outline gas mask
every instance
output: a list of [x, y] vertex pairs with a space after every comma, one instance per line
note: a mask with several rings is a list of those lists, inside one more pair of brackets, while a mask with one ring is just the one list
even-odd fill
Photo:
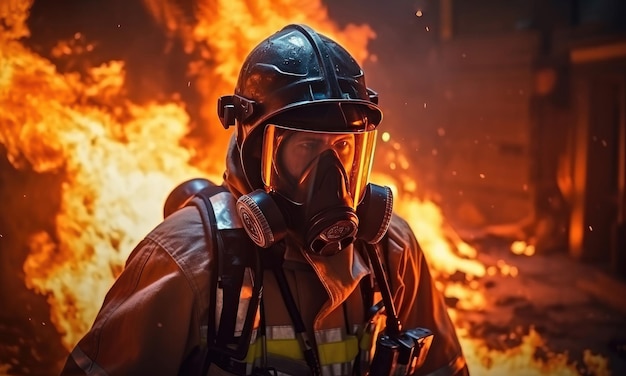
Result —
[[393, 203], [391, 189], [368, 182], [376, 136], [376, 130], [353, 132], [324, 132], [296, 129], [271, 124], [266, 126], [263, 139], [262, 176], [265, 189], [260, 189], [238, 198], [237, 209], [248, 234], [257, 245], [266, 248], [279, 241], [291, 232], [307, 251], [319, 255], [334, 255], [358, 239], [374, 244], [382, 239], [390, 223]]

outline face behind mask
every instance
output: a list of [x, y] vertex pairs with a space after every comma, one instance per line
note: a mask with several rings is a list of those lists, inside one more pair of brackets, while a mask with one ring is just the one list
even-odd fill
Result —
[[[290, 231], [306, 250], [316, 255], [333, 255], [350, 245], [358, 238], [374, 244], [384, 236], [391, 220], [392, 204], [392, 194], [389, 188], [367, 183], [355, 193], [355, 182], [361, 182], [368, 177], [354, 175], [365, 170], [353, 162], [365, 159], [357, 152], [371, 152], [371, 147], [342, 146], [342, 150], [351, 150], [349, 158], [332, 148], [327, 148], [310, 161], [305, 160], [306, 166], [302, 171], [292, 167], [291, 171], [297, 171], [301, 176], [287, 176], [280, 170], [285, 170], [284, 163], [272, 163], [272, 171], [276, 176], [268, 176], [269, 189], [256, 191], [240, 197], [237, 203], [238, 212], [251, 239], [260, 247], [268, 247], [280, 240]], [[268, 155], [274, 157], [281, 155], [277, 146], [275, 153], [270, 146]], [[306, 149], [311, 149], [311, 140], [307, 139]], [[345, 160], [352, 161], [346, 169]], [[355, 205], [355, 195], [361, 202]], [[273, 137], [269, 140], [275, 139], [280, 141], [280, 137]], [[342, 139], [335, 135], [335, 139]]]

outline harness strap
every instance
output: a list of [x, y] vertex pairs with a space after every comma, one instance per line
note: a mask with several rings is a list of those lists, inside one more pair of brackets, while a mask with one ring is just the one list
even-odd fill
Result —
[[[201, 199], [201, 204], [194, 200], [190, 202], [199, 209], [205, 233], [206, 242], [212, 249], [211, 255], [214, 261], [212, 265], [210, 287], [211, 295], [209, 299], [207, 339], [208, 354], [203, 369], [206, 374], [211, 363], [215, 363], [225, 370], [234, 371], [232, 359], [242, 360], [246, 357], [254, 325], [254, 320], [258, 307], [262, 289], [262, 271], [258, 253], [255, 246], [248, 237], [243, 228], [219, 229], [214, 205], [210, 199], [216, 195], [228, 191], [224, 186], [211, 185], [202, 190], [195, 195]], [[251, 270], [253, 280], [252, 293], [245, 315], [244, 324], [240, 334], [235, 333], [238, 317], [240, 300], [246, 269]], [[217, 289], [222, 289], [222, 310], [219, 320], [219, 325], [216, 329]], [[197, 206], [203, 204], [204, 209]]]
[[[226, 190], [223, 186], [210, 185], [202, 190], [197, 195], [201, 200], [205, 208], [200, 208], [196, 202], [192, 200], [191, 205], [196, 206], [199, 210], [204, 230], [205, 240], [206, 244], [211, 247], [214, 259], [218, 264], [219, 258], [217, 235], [217, 223], [211, 202], [209, 197]], [[216, 300], [215, 291], [217, 291], [217, 284], [218, 276], [214, 269], [211, 273], [210, 288], [207, 329], [207, 347], [215, 341], [216, 334], [215, 327], [215, 322]], [[207, 374], [210, 363], [209, 356], [205, 356], [205, 360], [203, 364], [203, 374]]]
[[236, 339], [234, 336], [238, 315], [226, 308], [229, 307], [238, 307], [240, 300], [240, 295], [242, 288], [247, 260], [242, 260], [238, 252], [241, 247], [247, 245], [242, 243], [240, 231], [234, 230], [220, 230], [218, 238], [218, 242], [223, 244], [218, 248], [222, 251], [220, 256], [222, 269], [219, 275], [218, 286], [223, 289], [223, 308], [220, 318], [220, 324], [218, 330], [216, 341], [216, 345], [221, 346], [227, 346], [236, 344]]
[[295, 333], [306, 362], [310, 369], [313, 376], [317, 376], [321, 375], [320, 363], [314, 345], [306, 332], [306, 328], [290, 288], [282, 265], [283, 261], [284, 243], [282, 242], [271, 247], [270, 251], [265, 258], [271, 259], [271, 268], [277, 281], [280, 291], [282, 297], [294, 327]]

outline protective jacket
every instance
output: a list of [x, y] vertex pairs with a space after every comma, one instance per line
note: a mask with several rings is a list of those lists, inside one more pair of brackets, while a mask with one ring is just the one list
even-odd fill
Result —
[[[211, 295], [208, 290], [212, 258], [205, 241], [202, 222], [196, 207], [187, 207], [172, 215], [146, 237], [131, 254], [124, 270], [108, 294], [93, 326], [72, 352], [64, 373], [127, 375], [136, 374], [173, 375], [178, 374], [199, 375], [205, 356], [202, 347], [207, 331], [206, 320]], [[361, 279], [370, 277], [368, 266], [358, 253], [346, 251], [334, 256], [320, 258], [306, 257], [298, 250], [288, 246], [284, 265], [291, 288], [305, 322], [316, 339], [324, 375], [348, 375], [360, 344], [357, 336], [364, 317], [362, 295], [357, 287]], [[387, 251], [388, 269], [399, 317], [405, 327], [422, 326], [434, 331], [434, 339], [425, 364], [419, 373], [450, 375], [464, 367], [464, 359], [441, 296], [435, 288], [422, 252], [407, 224], [396, 215], [390, 226]], [[268, 341], [273, 341], [268, 350], [278, 349], [277, 358], [296, 358], [295, 362], [284, 362], [282, 369], [295, 375], [307, 374], [308, 370], [304, 362], [290, 321], [272, 275], [267, 273], [264, 277], [263, 300], [267, 315], [266, 330]], [[225, 222], [235, 219], [223, 210], [221, 220]], [[213, 366], [208, 374], [221, 374]], [[220, 200], [229, 200], [229, 195], [223, 195]], [[273, 361], [277, 369], [281, 361]], [[223, 202], [225, 211], [229, 202]]]
[[[179, 210], [167, 218], [142, 240], [129, 256], [125, 268], [108, 293], [92, 327], [70, 354], [62, 374], [117, 375], [203, 375], [231, 375], [214, 364], [204, 367], [207, 356], [207, 333], [214, 329], [208, 321], [210, 306], [220, 311], [223, 296], [210, 290], [212, 275], [216, 269], [216, 253], [205, 234], [202, 218], [203, 205], [192, 205]], [[364, 320], [366, 308], [375, 303], [362, 293], [360, 286], [372, 280], [369, 265], [359, 251], [351, 247], [333, 256], [313, 256], [287, 240], [283, 266], [289, 286], [309, 335], [313, 339], [323, 375], [350, 375], [359, 368], [360, 359], [367, 361], [377, 333], [385, 321], [373, 319], [369, 326]], [[424, 365], [417, 372], [421, 375], [459, 375], [467, 373], [465, 360], [441, 295], [435, 287], [423, 253], [407, 223], [394, 215], [387, 235], [383, 240], [384, 262], [399, 318], [405, 328], [422, 327], [430, 329], [435, 335]], [[263, 323], [256, 320], [250, 347], [245, 359], [236, 366], [241, 374], [249, 374], [261, 362], [277, 371], [277, 375], [307, 375], [309, 371], [295, 336], [294, 328], [272, 273], [264, 272], [261, 310], [265, 312]], [[232, 183], [233, 175], [226, 174], [226, 183], [230, 190], [211, 197], [217, 230], [242, 228], [235, 210], [236, 190]], [[239, 299], [250, 299], [249, 290], [244, 287]], [[231, 312], [240, 317], [244, 312]], [[215, 300], [219, 303], [213, 306], [209, 303]], [[256, 247], [249, 252], [259, 252]]]

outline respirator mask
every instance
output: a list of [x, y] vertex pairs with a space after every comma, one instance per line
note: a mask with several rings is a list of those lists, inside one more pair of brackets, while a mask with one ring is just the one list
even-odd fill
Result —
[[391, 189], [368, 182], [376, 139], [376, 129], [348, 132], [331, 131], [325, 132], [300, 129], [268, 123], [263, 131], [263, 153], [261, 159], [261, 174], [265, 189], [260, 189], [238, 198], [237, 209], [248, 235], [258, 246], [266, 248], [284, 238], [288, 232], [308, 251], [317, 255], [332, 255], [344, 249], [358, 239], [371, 243], [378, 243], [386, 233], [391, 219], [393, 202]]

